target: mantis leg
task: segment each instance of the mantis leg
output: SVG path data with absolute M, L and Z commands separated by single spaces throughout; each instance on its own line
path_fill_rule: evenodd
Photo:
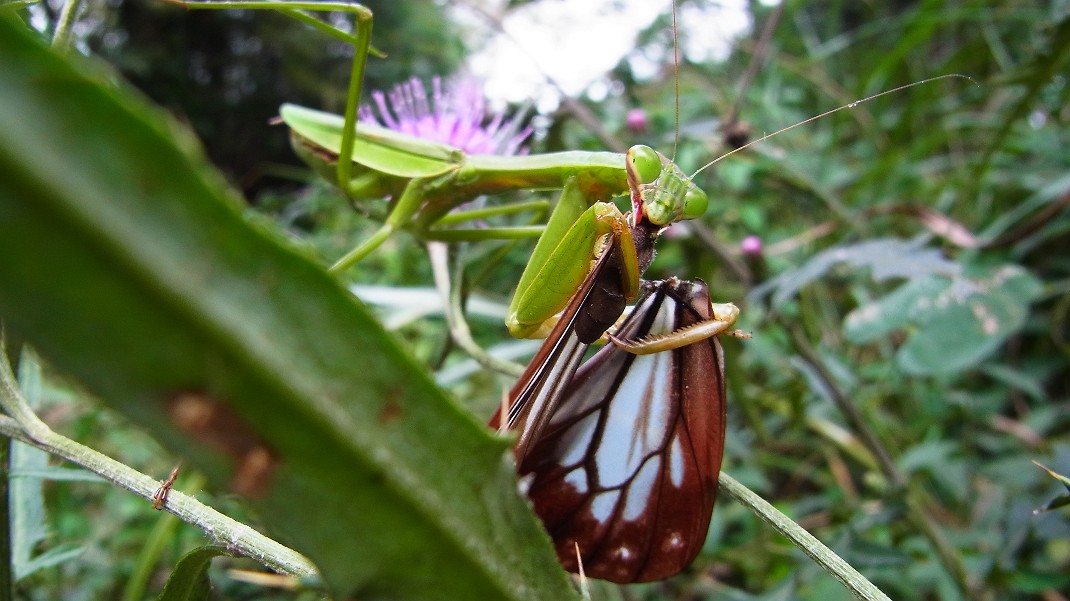
M 457 171 L 451 171 L 444 175 L 428 178 L 412 178 L 406 185 L 397 203 L 391 210 L 383 224 L 373 235 L 338 260 L 328 269 L 332 272 L 340 272 L 354 265 L 374 251 L 394 233 L 403 228 L 414 218 L 423 205 L 429 191 L 450 185 Z M 446 241 L 469 240 L 475 238 L 511 239 L 537 237 L 544 232 L 546 228 L 535 226 L 518 226 L 507 228 L 499 228 L 492 231 L 452 230 L 427 230 L 423 238 L 428 239 Z M 504 207 L 474 211 L 450 220 L 455 222 L 463 218 L 474 219 L 535 209 L 540 210 L 544 208 L 545 203 L 526 203 L 517 207 Z M 469 232 L 482 235 L 466 236 Z
M 712 304 L 712 318 L 708 320 L 689 325 L 666 335 L 650 337 L 634 341 L 622 339 L 610 334 L 609 338 L 615 345 L 628 352 L 638 355 L 646 355 L 679 348 L 722 334 L 728 333 L 743 337 L 749 337 L 749 335 L 735 334 L 727 331 L 738 319 L 740 311 L 733 303 Z
M 340 272 L 354 265 L 376 249 L 392 234 L 399 229 L 414 216 L 419 209 L 425 197 L 427 189 L 433 185 L 433 179 L 427 178 L 414 178 L 408 182 L 402 195 L 382 226 L 370 237 L 359 246 L 349 252 L 337 261 L 329 268 L 330 272 Z
M 369 9 L 355 2 L 339 1 L 263 0 L 225 0 L 221 1 L 189 0 L 164 0 L 191 9 L 245 9 L 277 11 L 322 31 L 335 38 L 353 45 L 355 50 L 347 93 L 344 128 L 342 132 L 341 147 L 336 169 L 339 182 L 351 182 L 353 165 L 352 158 L 357 132 L 356 128 L 358 108 L 362 90 L 362 83 L 369 52 L 375 52 L 370 45 L 373 15 Z M 326 12 L 336 11 L 354 14 L 354 34 L 348 34 L 310 15 L 306 11 Z
M 512 335 L 518 337 L 538 337 L 545 332 L 549 320 L 566 305 L 591 269 L 593 260 L 598 257 L 603 248 L 602 239 L 608 235 L 619 239 L 620 265 L 621 289 L 626 300 L 634 300 L 638 295 L 639 271 L 634 242 L 626 217 L 612 203 L 598 202 L 592 204 L 582 193 L 574 178 L 570 178 L 564 185 L 561 198 L 533 252 L 531 261 L 522 276 L 510 306 L 506 324 Z
M 423 232 L 423 238 L 430 240 L 449 242 L 460 242 L 486 240 L 516 240 L 541 236 L 546 227 L 539 224 L 549 211 L 550 205 L 545 199 L 467 210 L 455 210 L 434 222 L 433 226 Z M 522 213 L 531 213 L 533 221 L 530 225 L 480 228 L 469 228 L 449 227 L 462 223 L 493 218 L 506 215 L 516 215 Z

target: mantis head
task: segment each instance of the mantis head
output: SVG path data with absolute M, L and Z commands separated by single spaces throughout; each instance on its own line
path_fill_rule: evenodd
M 704 214 L 709 202 L 707 195 L 691 182 L 691 178 L 682 172 L 671 160 L 647 146 L 637 145 L 628 149 L 626 164 L 629 186 L 632 193 L 633 211 L 636 219 L 646 216 L 647 220 L 656 225 L 666 227 L 677 221 L 693 219 Z

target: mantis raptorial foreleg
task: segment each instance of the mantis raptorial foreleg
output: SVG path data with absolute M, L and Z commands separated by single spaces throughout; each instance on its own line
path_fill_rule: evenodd
M 569 181 L 565 186 L 557 206 L 546 227 L 546 234 L 539 239 L 528 266 L 522 276 L 510 306 L 506 324 L 512 334 L 518 337 L 544 337 L 548 330 L 547 319 L 559 311 L 574 293 L 603 247 L 602 237 L 611 236 L 620 241 L 622 288 L 626 300 L 634 301 L 638 294 L 638 265 L 628 221 L 615 205 L 601 202 L 588 206 L 588 202 L 577 190 L 575 181 Z M 585 248 L 588 254 L 582 256 Z
M 663 335 L 652 336 L 636 340 L 624 339 L 609 333 L 608 338 L 617 346 L 630 353 L 638 355 L 645 355 L 677 349 L 692 344 L 723 334 L 734 335 L 738 337 L 750 337 L 744 334 L 729 332 L 728 329 L 733 326 L 739 317 L 740 311 L 734 304 L 728 303 L 712 304 L 712 318 L 707 320 L 692 324 Z

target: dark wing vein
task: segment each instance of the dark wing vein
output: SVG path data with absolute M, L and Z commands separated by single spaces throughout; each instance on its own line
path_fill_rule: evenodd
M 605 297 L 623 297 L 619 282 L 619 274 L 621 258 L 617 239 L 611 239 L 571 300 L 548 337 L 511 391 L 507 423 L 508 429 L 519 431 L 519 437 L 514 451 L 519 464 L 525 457 L 533 441 L 538 439 L 560 400 L 562 391 L 570 382 L 590 343 L 577 335 L 577 328 L 591 333 L 598 329 L 596 322 L 606 321 L 611 325 L 624 309 L 623 299 L 615 315 L 604 314 L 615 303 L 606 301 Z M 489 425 L 494 429 L 501 425 L 500 408 L 490 420 Z M 591 314 L 589 305 L 596 305 L 602 308 L 598 314 Z
M 571 570 L 577 569 L 574 545 L 578 544 L 587 575 L 619 582 L 646 581 L 669 577 L 687 566 L 702 546 L 712 510 L 724 433 L 723 370 L 719 345 L 712 339 L 670 351 L 639 357 L 609 345 L 579 369 L 519 467 L 522 474 L 534 474 L 529 496 L 554 539 L 562 563 Z M 709 315 L 709 295 L 704 285 L 672 281 L 650 284 L 618 335 L 630 339 L 662 333 L 702 320 Z

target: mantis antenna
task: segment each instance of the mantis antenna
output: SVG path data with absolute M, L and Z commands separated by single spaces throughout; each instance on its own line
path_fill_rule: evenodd
M 672 157 L 674 164 L 679 143 L 680 129 L 680 107 L 679 62 L 678 39 L 676 4 L 675 0 L 672 0 L 671 7 L 673 42 L 674 92 L 675 105 L 674 118 L 674 141 Z
M 701 167 L 692 174 L 692 178 L 709 167 L 734 154 L 770 138 L 803 125 L 807 124 L 843 110 L 852 109 L 862 104 L 880 97 L 896 93 L 914 87 L 923 85 L 950 78 L 961 78 L 977 84 L 975 80 L 966 75 L 956 73 L 943 75 L 925 79 L 896 87 L 892 89 L 880 92 L 827 111 L 768 134 L 730 151 L 720 156 Z

